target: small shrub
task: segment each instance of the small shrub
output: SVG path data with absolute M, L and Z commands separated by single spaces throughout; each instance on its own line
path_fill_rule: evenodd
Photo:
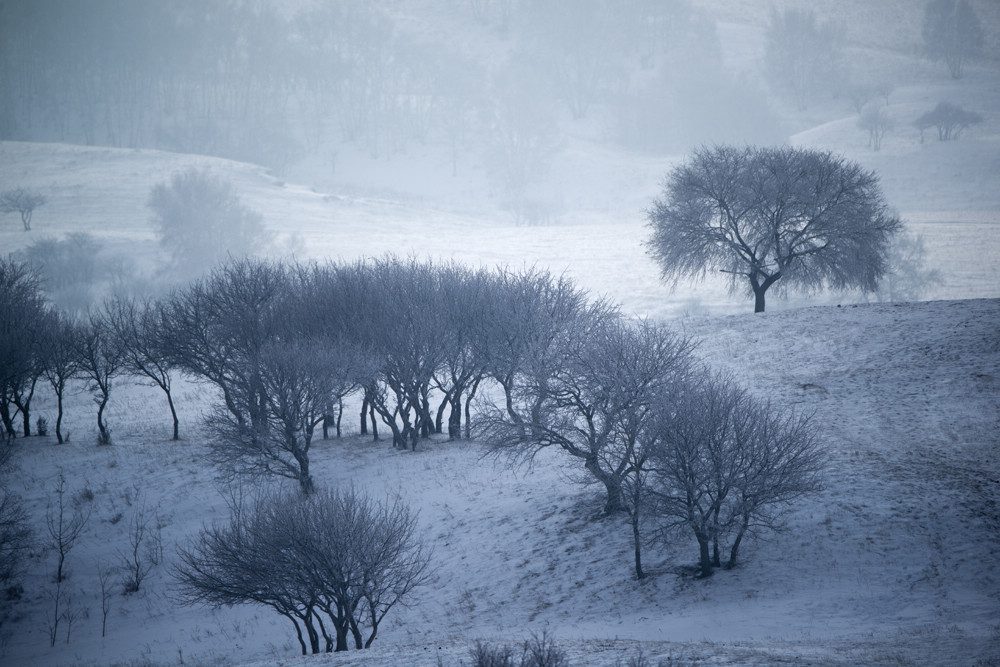
M 497 647 L 481 642 L 477 642 L 470 655 L 472 659 L 471 667 L 516 667 L 517 663 L 515 661 L 512 650 L 509 646 Z
M 546 631 L 541 635 L 534 635 L 523 643 L 520 660 L 515 659 L 515 651 L 509 646 L 495 647 L 479 641 L 470 652 L 472 660 L 471 667 L 569 667 L 569 663 L 563 651 L 557 647 L 554 640 Z
M 553 638 L 546 631 L 539 635 L 535 635 L 525 642 L 520 667 L 569 667 L 569 663 L 564 652 L 556 644 Z
M 43 417 L 39 417 L 36 422 L 36 432 L 38 436 L 46 436 L 48 433 L 48 424 L 47 420 Z

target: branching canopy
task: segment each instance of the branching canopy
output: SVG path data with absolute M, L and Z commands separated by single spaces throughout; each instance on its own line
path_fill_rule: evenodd
M 881 191 L 877 174 L 830 152 L 786 147 L 774 148 L 719 146 L 697 150 L 690 161 L 675 168 L 668 176 L 662 196 L 647 214 L 653 234 L 647 245 L 666 279 L 676 280 L 685 275 L 704 275 L 709 269 L 727 273 L 733 288 L 747 280 L 756 300 L 756 312 L 764 311 L 764 292 L 777 281 L 804 288 L 858 288 L 873 292 L 886 269 L 886 254 L 891 236 L 902 226 L 898 217 L 891 211 Z

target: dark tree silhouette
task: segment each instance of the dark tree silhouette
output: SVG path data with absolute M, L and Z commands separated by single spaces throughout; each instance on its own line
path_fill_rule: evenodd
M 680 531 L 692 533 L 698 542 L 700 576 L 710 576 L 721 564 L 720 545 L 723 538 L 731 536 L 728 566 L 735 566 L 742 541 L 750 531 L 779 528 L 783 510 L 796 499 L 818 489 L 823 460 L 810 420 L 785 413 L 768 403 L 758 401 L 728 378 L 707 376 L 680 393 L 654 402 L 642 445 L 647 455 L 647 505 L 660 522 L 661 535 L 668 536 Z
M 803 288 L 857 288 L 873 292 L 886 269 L 886 255 L 891 237 L 902 225 L 885 200 L 876 174 L 832 153 L 808 149 L 719 146 L 697 150 L 688 162 L 675 168 L 667 177 L 663 195 L 647 213 L 653 237 L 646 243 L 664 278 L 676 280 L 685 275 L 703 275 L 710 269 L 727 273 L 733 290 L 745 280 L 755 298 L 755 312 L 764 312 L 766 291 L 778 281 Z
M 18 412 L 22 412 L 25 436 L 30 434 L 30 418 L 22 411 L 29 406 L 36 382 L 42 371 L 40 355 L 43 346 L 46 311 L 38 280 L 26 265 L 12 260 L 0 258 L 0 422 L 1 436 L 12 437 L 16 435 L 14 421 Z
M 0 193 L 0 213 L 19 213 L 25 231 L 31 231 L 31 221 L 33 213 L 36 208 L 45 204 L 47 200 L 45 196 L 25 188 L 21 187 Z
M 946 102 L 941 102 L 934 109 L 921 115 L 913 124 L 921 131 L 921 142 L 924 131 L 931 127 L 936 127 L 939 141 L 956 140 L 965 129 L 972 125 L 983 122 L 983 117 L 977 113 L 968 111 L 956 105 Z
M 256 604 L 270 607 L 293 623 L 303 654 L 321 652 L 320 638 L 325 639 L 325 651 L 348 651 L 351 637 L 357 650 L 370 647 L 387 612 L 410 597 L 414 589 L 427 582 L 429 559 L 417 535 L 416 517 L 402 502 L 380 503 L 353 491 L 323 491 L 310 496 L 264 494 L 254 502 L 233 504 L 230 522 L 205 529 L 188 547 L 179 550 L 180 562 L 175 572 L 185 602 L 215 605 Z

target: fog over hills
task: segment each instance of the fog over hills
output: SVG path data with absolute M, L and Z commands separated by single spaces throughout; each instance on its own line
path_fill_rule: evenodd
M 548 271 L 619 307 L 626 320 L 654 322 L 691 339 L 707 368 L 728 373 L 754 397 L 810 419 L 827 460 L 821 490 L 788 506 L 786 530 L 748 539 L 741 566 L 702 580 L 693 575 L 699 545 L 690 534 L 646 543 L 647 578 L 635 578 L 628 516 L 602 514 L 601 485 L 586 483 L 583 463 L 548 447 L 524 467 L 486 456 L 485 442 L 432 435 L 410 452 L 360 434 L 361 392 L 350 393 L 342 409 L 344 436 L 313 442 L 312 473 L 319 488 L 354 488 L 411 507 L 434 566 L 428 582 L 387 616 L 370 650 L 303 657 L 290 622 L 266 607 L 182 605 L 176 580 L 179 549 L 210 524 L 228 519 L 235 492 L 208 461 L 216 443 L 205 419 L 223 404 L 216 386 L 178 373 L 174 384 L 182 440 L 170 441 L 171 420 L 162 392 L 132 376 L 119 376 L 106 414 L 115 442 L 97 447 L 94 400 L 84 380 L 73 380 L 66 398 L 63 445 L 51 434 L 16 438 L 0 475 L 4 496 L 19 498 L 35 536 L 17 585 L 0 593 L 0 665 L 291 664 L 473 666 L 476 644 L 519 649 L 532 636 L 552 639 L 571 665 L 778 664 L 1000 665 L 1000 107 L 1000 2 L 968 0 L 981 28 L 981 45 L 954 78 L 945 60 L 928 58 L 923 0 L 329 0 L 263 1 L 3 0 L 0 4 L 0 194 L 19 188 L 43 196 L 26 231 L 16 211 L 0 215 L 0 257 L 35 262 L 49 303 L 79 319 L 109 296 L 164 299 L 240 249 L 235 238 L 215 239 L 185 258 L 165 237 L 152 192 L 189 172 L 221 185 L 233 206 L 261 224 L 255 254 L 291 265 L 392 257 L 512 272 Z M 670 172 L 700 147 L 719 144 L 781 146 L 828 151 L 876 172 L 886 200 L 902 221 L 905 239 L 894 247 L 895 269 L 880 292 L 774 289 L 764 314 L 753 315 L 753 297 L 715 274 L 666 284 L 648 251 L 648 212 Z M 129 524 L 139 507 L 148 508 L 162 555 L 139 591 L 107 595 L 101 580 L 130 547 Z M 55 553 L 48 526 L 60 474 L 76 507 L 89 507 L 90 521 L 69 557 L 62 612 L 53 612 Z M 920 119 L 945 101 L 973 115 L 949 141 Z M 55 423 L 56 401 L 47 382 L 39 382 L 31 413 Z M 779 40 L 775 26 L 790 17 L 806 22 Z M 499 389 L 485 388 L 474 406 L 485 411 Z

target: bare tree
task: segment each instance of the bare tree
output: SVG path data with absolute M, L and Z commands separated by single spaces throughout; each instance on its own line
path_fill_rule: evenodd
M 79 364 L 80 376 L 88 382 L 88 390 L 94 395 L 94 402 L 98 405 L 97 420 L 99 432 L 98 439 L 100 444 L 108 445 L 112 443 L 111 433 L 104 419 L 104 412 L 110 399 L 114 380 L 122 370 L 124 363 L 123 353 L 105 316 L 97 311 L 93 311 L 77 341 L 77 352 Z
M 31 231 L 31 220 L 35 209 L 45 204 L 48 199 L 43 195 L 23 187 L 20 187 L 0 193 L 0 213 L 19 213 L 25 231 Z
M 111 584 L 111 577 L 116 570 L 112 567 L 102 563 L 98 563 L 98 571 L 101 599 L 102 625 L 102 638 L 106 636 L 107 623 L 107 619 L 111 609 L 111 602 L 113 595 Z
M 879 151 L 881 147 L 884 136 L 892 129 L 894 125 L 893 121 L 887 112 L 883 107 L 868 106 L 861 114 L 858 121 L 858 126 L 868 133 L 868 145 L 874 151 Z
M 983 123 L 983 117 L 979 114 L 968 111 L 956 105 L 946 102 L 941 102 L 934 109 L 921 115 L 913 124 L 921 131 L 921 142 L 923 138 L 923 132 L 932 126 L 937 129 L 939 141 L 956 140 L 965 129 L 972 125 Z
M 234 504 L 229 524 L 206 528 L 190 546 L 180 549 L 180 565 L 174 570 L 185 602 L 218 606 L 250 603 L 268 606 L 292 622 L 303 653 L 321 653 L 321 637 L 325 642 L 325 652 L 348 650 L 351 636 L 357 649 L 369 647 L 376 637 L 379 624 L 394 606 L 404 604 L 415 588 L 427 582 L 429 559 L 416 535 L 416 517 L 399 501 L 382 505 L 357 492 L 322 491 L 310 496 L 265 494 L 249 504 Z
M 0 427 L 5 438 L 13 438 L 16 434 L 14 420 L 19 411 L 29 406 L 35 384 L 43 369 L 40 362 L 46 310 L 37 278 L 25 264 L 11 260 L 0 258 Z M 25 434 L 30 434 L 30 417 L 22 414 Z
M 630 509 L 623 494 L 623 484 L 633 471 L 633 451 L 654 397 L 668 393 L 689 370 L 691 343 L 661 327 L 645 324 L 636 327 L 612 317 L 598 305 L 583 314 L 578 326 L 548 349 L 538 353 L 541 358 L 518 374 L 510 406 L 493 406 L 483 427 L 483 437 L 493 452 L 514 457 L 532 457 L 543 448 L 555 446 L 581 461 L 589 476 L 604 486 L 606 494 L 604 512 L 612 513 Z
M 890 247 L 888 256 L 889 268 L 873 297 L 879 302 L 919 301 L 934 287 L 942 283 L 942 273 L 936 269 L 926 267 L 926 250 L 923 237 L 916 233 L 902 232 L 895 237 Z
M 0 585 L 5 592 L 10 592 L 18 585 L 17 580 L 23 573 L 25 562 L 34 543 L 28 516 L 19 497 L 5 487 L 0 490 Z M 0 613 L 0 627 L 9 616 L 6 606 Z M 7 446 L 0 444 L 0 449 L 7 450 Z
M 163 315 L 158 305 L 150 301 L 140 303 L 130 299 L 114 299 L 106 302 L 102 316 L 104 323 L 109 327 L 117 347 L 121 350 L 123 371 L 146 378 L 155 386 L 159 387 L 166 396 L 173 424 L 173 440 L 179 440 L 179 422 L 172 395 L 172 373 L 175 369 L 175 364 L 167 352 L 162 333 Z
M 742 540 L 749 531 L 778 527 L 782 510 L 800 496 L 817 491 L 823 460 L 809 420 L 785 414 L 772 405 L 758 401 L 728 378 L 710 376 L 656 406 L 642 443 L 648 452 L 648 504 L 659 521 L 661 536 L 684 532 L 692 533 L 698 544 L 700 577 L 710 576 L 721 563 L 721 541 L 731 535 L 729 566 L 735 565 Z
M 128 594 L 134 593 L 139 591 L 144 580 L 159 562 L 159 557 L 156 542 L 156 537 L 152 532 L 151 524 L 156 517 L 155 512 L 151 515 L 141 495 L 137 494 L 128 528 L 128 548 L 118 554 L 122 565 L 119 569 L 124 575 L 121 582 L 123 593 Z
M 89 521 L 92 507 L 87 501 L 74 498 L 70 500 L 66 499 L 67 490 L 65 477 L 59 472 L 54 490 L 56 497 L 55 506 L 49 505 L 46 511 L 46 528 L 51 541 L 50 545 L 57 553 L 57 563 L 54 581 L 55 589 L 51 596 L 53 607 L 52 615 L 49 619 L 50 645 L 54 647 L 60 621 L 65 618 L 67 599 L 62 585 L 67 577 L 66 560 Z
M 57 398 L 56 438 L 59 445 L 65 442 L 62 432 L 62 423 L 64 412 L 64 397 L 68 383 L 79 376 L 81 360 L 79 356 L 81 327 L 56 311 L 51 311 L 47 318 L 45 343 L 43 352 L 44 358 L 43 366 L 45 375 Z
M 255 428 L 249 421 L 240 422 L 225 410 L 218 410 L 210 422 L 211 431 L 218 436 L 210 455 L 214 461 L 233 473 L 287 477 L 297 481 L 303 493 L 312 493 L 315 488 L 309 465 L 309 454 L 315 430 L 327 416 L 329 403 L 355 386 L 356 381 L 351 374 L 364 363 L 365 357 L 351 347 L 330 341 L 286 339 L 267 343 L 260 350 L 259 364 L 263 418 Z
M 886 253 L 892 236 L 902 227 L 899 219 L 884 199 L 877 174 L 832 153 L 806 149 L 719 146 L 699 149 L 688 163 L 676 167 L 668 176 L 662 196 L 647 214 L 653 235 L 646 245 L 665 279 L 677 280 L 684 275 L 703 275 L 709 268 L 728 274 L 732 290 L 745 280 L 755 298 L 755 312 L 764 312 L 766 290 L 779 281 L 804 288 L 854 287 L 873 292 L 886 270 Z
M 205 171 L 192 168 L 173 176 L 169 182 L 159 184 L 152 189 L 147 203 L 154 213 L 157 232 L 162 246 L 169 251 L 177 268 L 181 270 L 200 272 L 230 255 L 238 257 L 253 254 L 267 238 L 261 215 L 244 205 L 229 183 Z
M 262 428 L 264 417 L 259 357 L 268 334 L 266 327 L 274 320 L 271 313 L 289 293 L 287 268 L 280 264 L 250 259 L 232 261 L 216 269 L 207 277 L 172 295 L 163 305 L 158 317 L 164 351 L 170 363 L 196 378 L 210 382 L 221 391 L 225 409 L 235 422 L 255 432 Z
M 984 33 L 981 23 L 968 0 L 930 0 L 925 6 L 922 34 L 925 53 L 933 61 L 944 60 L 948 67 L 952 78 L 957 79 L 962 77 L 966 63 L 981 56 L 984 42 Z

